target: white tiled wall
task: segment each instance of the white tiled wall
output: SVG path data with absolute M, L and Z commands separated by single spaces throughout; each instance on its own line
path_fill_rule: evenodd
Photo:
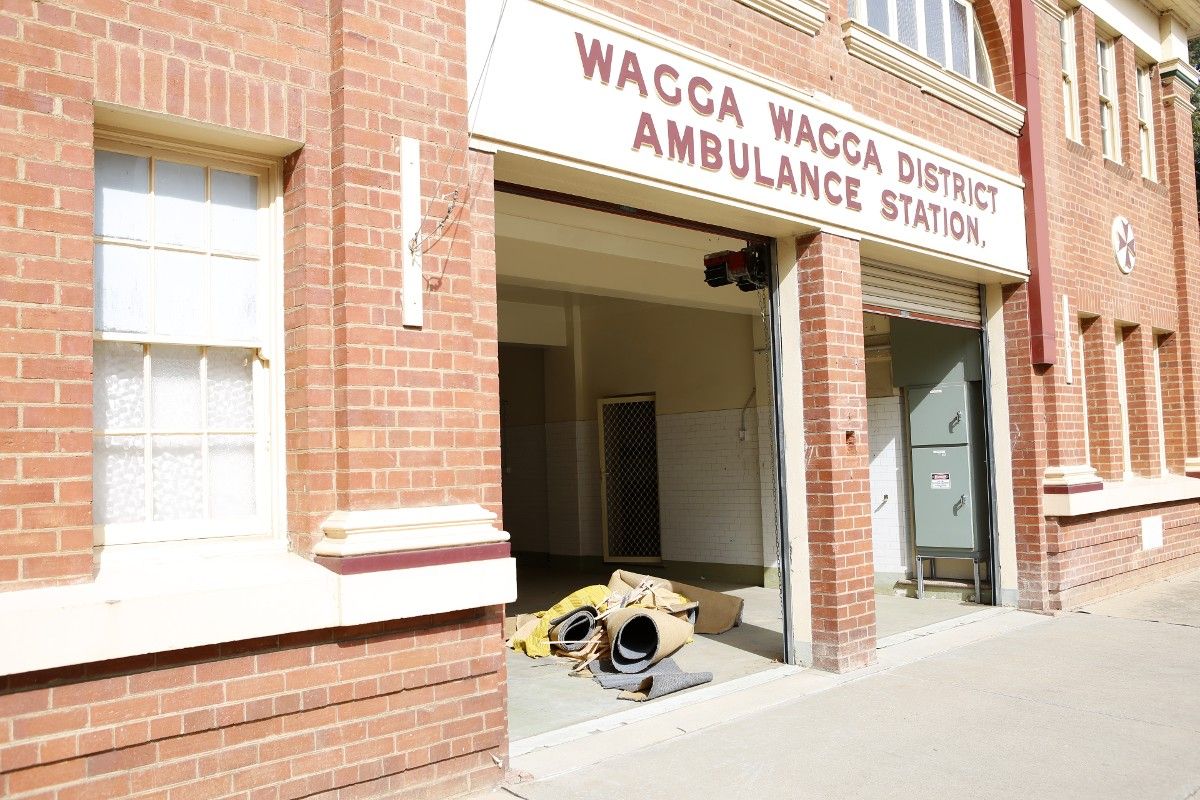
M 549 552 L 556 555 L 601 556 L 599 493 L 598 442 L 595 421 L 570 422 L 546 424 L 546 497 Z
M 874 565 L 877 572 L 902 573 L 906 571 L 909 560 L 909 545 L 906 473 L 907 463 L 902 434 L 902 406 L 901 397 L 884 397 L 868 398 L 868 434 L 870 450 L 870 476 L 873 531 Z
M 663 557 L 667 560 L 762 565 L 762 514 L 758 467 L 759 451 L 756 412 L 753 407 L 746 411 L 746 439 L 740 442 L 741 409 L 666 415 L 657 417 Z
M 772 460 L 769 446 L 765 455 L 760 452 L 756 408 L 746 411 L 746 440 L 740 442 L 741 409 L 657 416 L 662 552 L 665 560 L 762 565 L 764 502 L 774 503 L 774 493 L 759 483 L 759 459 Z M 602 555 L 598 437 L 596 421 L 550 423 L 545 426 L 547 520 L 549 549 L 552 554 L 595 556 Z
M 760 509 L 761 550 L 763 554 L 762 565 L 767 568 L 780 569 L 779 549 L 781 544 L 778 538 L 778 506 L 777 487 L 774 479 L 777 463 L 775 448 L 773 420 L 774 408 L 770 404 L 756 408 L 759 481 Z

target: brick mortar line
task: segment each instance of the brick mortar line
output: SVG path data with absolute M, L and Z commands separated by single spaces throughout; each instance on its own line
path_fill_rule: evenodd
M 307 713 L 342 707 L 374 699 L 391 697 L 420 689 L 432 688 L 458 682 L 477 679 L 482 676 L 497 673 L 493 672 L 482 672 L 413 687 L 399 689 L 389 692 L 378 692 L 360 697 L 289 711 L 244 720 L 240 722 L 216 723 L 212 726 L 146 740 L 112 748 L 79 752 L 74 755 L 47 761 L 40 760 L 35 763 L 1 772 L 0 775 L 12 774 L 56 764 L 84 759 L 100 754 L 115 753 L 149 745 L 178 740 L 215 731 L 235 730 L 245 726 L 282 718 L 302 716 Z M 275 739 L 328 729 L 350 723 L 336 720 L 328 724 L 262 737 L 266 739 Z M 441 700 L 434 700 L 411 710 L 435 707 L 451 703 L 462 703 L 463 697 L 452 697 Z M 360 718 L 361 720 L 378 719 L 397 713 L 389 708 L 379 714 Z M 163 762 L 155 762 L 160 765 L 202 756 L 203 752 Z M 454 721 L 484 717 L 490 712 L 486 711 L 464 717 L 455 717 Z M 22 744 L 33 744 L 45 741 L 45 737 L 12 743 L 18 746 Z M 167 717 L 151 717 L 140 720 L 131 720 L 121 724 L 146 722 Z M 421 725 L 392 735 L 420 730 L 431 726 Z M 107 728 L 89 729 L 89 733 L 103 731 Z M 115 731 L 119 726 L 109 728 Z M 277 760 L 285 760 L 290 757 L 285 757 Z M 227 746 L 222 745 L 221 751 Z M 439 726 L 444 723 L 434 723 Z M 194 711 L 206 710 L 202 708 Z
M 321 631 L 348 630 L 344 628 L 328 628 L 315 631 L 289 633 L 271 637 L 262 637 L 198 648 L 265 642 L 261 649 L 249 648 L 249 652 L 239 651 L 189 659 L 176 663 L 154 664 L 141 668 L 110 670 L 75 678 L 71 677 L 56 679 L 48 677 L 59 670 L 51 669 L 19 674 L 8 678 L 40 674 L 48 676 L 47 680 L 35 686 L 25 686 L 9 689 L 0 689 L 0 697 L 38 689 L 46 689 L 120 677 L 130 677 L 157 671 L 220 663 L 241 658 L 250 658 L 282 652 L 289 652 L 331 645 L 341 646 L 351 642 L 368 641 L 373 639 L 382 641 L 385 637 L 419 633 L 424 636 L 435 635 L 440 631 L 455 630 L 463 626 L 486 618 L 486 613 L 479 613 L 427 628 L 418 624 L 408 625 L 413 620 L 404 620 L 402 625 L 392 629 L 364 631 L 342 637 L 334 637 L 307 644 L 264 644 L 274 639 L 297 636 Z M 155 657 L 177 653 L 184 653 L 197 647 L 147 654 Z M 298 668 L 291 667 L 254 674 L 267 675 L 291 671 Z M 460 637 L 447 642 L 426 645 L 423 647 L 436 647 L 465 640 Z M 117 660 L 87 662 L 83 667 L 113 662 Z M 137 697 L 143 694 L 161 693 L 160 689 L 132 694 Z M 370 627 L 379 623 L 368 623 L 365 627 Z M 135 659 L 145 656 L 130 656 Z M 349 663 L 350 659 L 338 663 Z M 210 681 L 215 683 L 225 679 Z M 460 612 L 447 612 L 453 615 Z

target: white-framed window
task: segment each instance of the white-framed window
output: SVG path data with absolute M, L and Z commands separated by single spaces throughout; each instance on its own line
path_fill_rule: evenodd
M 1136 76 L 1137 115 L 1138 121 L 1142 176 L 1156 181 L 1156 171 L 1154 129 L 1154 112 L 1151 76 L 1151 67 L 1139 65 Z
M 1096 44 L 1097 58 L 1100 132 L 1102 155 L 1116 162 L 1120 161 L 1120 139 L 1115 60 L 1115 47 L 1112 39 L 1098 38 Z
M 1163 379 L 1161 350 L 1165 340 L 1170 335 L 1155 333 L 1152 351 L 1152 364 L 1153 370 L 1158 439 L 1158 451 L 1160 470 L 1160 474 L 1165 476 L 1169 473 L 1165 429 L 1165 411 L 1163 399 Z
M 1080 138 L 1079 127 L 1080 129 L 1076 49 L 1075 44 L 1075 11 L 1066 14 L 1059 22 L 1062 90 L 1062 99 L 1065 127 L 1065 135 L 1070 139 L 1078 142 Z
M 851 14 L 867 25 L 949 69 L 989 89 L 995 88 L 989 59 L 972 4 L 966 0 L 851 0 Z
M 278 245 L 271 209 L 271 168 L 261 161 L 216 155 L 203 150 L 174 149 L 134 138 L 97 138 L 95 158 L 94 253 L 95 297 L 93 392 L 93 520 L 99 544 L 110 544 L 271 534 L 273 397 L 278 368 L 269 359 L 276 324 L 274 258 Z
M 1122 469 L 1124 477 L 1131 477 L 1133 473 L 1132 468 L 1130 437 L 1130 422 L 1127 378 L 1125 359 L 1125 327 L 1119 324 L 1115 327 L 1115 348 L 1117 395 L 1120 427 L 1119 431 L 1120 445 L 1122 453 Z

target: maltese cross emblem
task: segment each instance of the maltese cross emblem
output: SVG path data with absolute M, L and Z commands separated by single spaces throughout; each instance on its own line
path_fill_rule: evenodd
M 1111 233 L 1114 256 L 1118 267 L 1125 274 L 1131 273 L 1136 263 L 1136 254 L 1135 235 L 1131 222 L 1122 216 L 1118 216 L 1113 219 Z

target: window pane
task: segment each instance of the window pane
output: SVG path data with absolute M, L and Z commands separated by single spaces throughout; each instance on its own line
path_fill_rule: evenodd
M 169 520 L 200 519 L 204 517 L 203 500 L 203 472 L 200 436 L 153 436 L 152 441 L 152 488 L 153 520 Z
M 1070 43 L 1069 38 L 1073 18 L 1069 14 L 1060 21 L 1060 55 L 1062 71 L 1067 73 L 1071 72 L 1069 64 Z
M 151 392 L 151 425 L 154 430 L 165 431 L 200 431 L 201 424 L 200 349 L 196 347 L 155 345 L 150 348 Z
M 217 250 L 252 254 L 258 252 L 258 179 L 254 176 L 215 170 L 211 170 L 212 211 L 212 247 Z
M 945 50 L 944 31 L 943 8 L 944 0 L 924 0 L 924 15 L 926 46 L 926 54 L 931 58 L 939 63 L 945 64 Z
M 992 78 L 987 51 L 981 32 L 976 25 L 975 32 L 975 66 L 976 82 L 988 88 L 992 88 Z
M 887 0 L 865 0 L 867 9 L 867 22 L 868 26 L 885 33 L 890 33 L 889 26 L 889 13 Z
M 1067 136 L 1073 139 L 1075 138 L 1073 104 L 1073 96 L 1071 84 L 1064 80 L 1062 87 L 1063 93 L 1063 100 L 1065 131 Z
M 950 17 L 950 40 L 951 66 L 953 70 L 963 75 L 969 75 L 968 15 L 967 10 L 961 3 L 952 0 L 949 5 Z
M 156 253 L 155 276 L 155 332 L 162 334 L 199 336 L 205 332 L 205 321 L 203 312 L 204 296 L 204 267 L 206 255 L 160 250 Z
M 914 49 L 918 48 L 916 16 L 916 0 L 896 0 L 897 18 L 897 37 L 902 44 Z
M 214 435 L 209 438 L 210 476 L 210 516 L 215 519 L 254 516 L 256 509 L 255 452 L 253 435 Z
M 253 355 L 251 350 L 226 348 L 209 348 L 207 352 L 207 425 L 210 430 L 254 430 Z
M 213 291 L 211 301 L 211 329 L 214 336 L 220 339 L 230 339 L 254 341 L 259 338 L 257 315 L 258 262 L 219 257 L 213 257 L 211 262 Z
M 203 218 L 205 198 L 205 182 L 204 169 L 200 167 L 159 160 L 155 164 L 155 237 L 157 242 L 201 249 L 205 247 L 205 228 L 200 222 Z
M 149 328 L 148 294 L 149 290 L 149 251 L 142 249 L 117 245 L 103 244 L 95 247 L 95 327 L 101 331 L 147 332 Z
M 145 456 L 143 436 L 117 437 L 109 436 L 96 440 L 93 462 L 93 523 L 98 524 L 145 521 Z
M 145 428 L 144 404 L 143 349 L 139 344 L 111 342 L 96 342 L 94 348 L 94 373 L 93 388 L 94 410 L 94 427 L 100 430 L 115 429 Z
M 95 205 L 94 226 L 95 234 L 146 241 L 149 235 L 149 162 L 147 158 L 98 150 L 95 154 Z

